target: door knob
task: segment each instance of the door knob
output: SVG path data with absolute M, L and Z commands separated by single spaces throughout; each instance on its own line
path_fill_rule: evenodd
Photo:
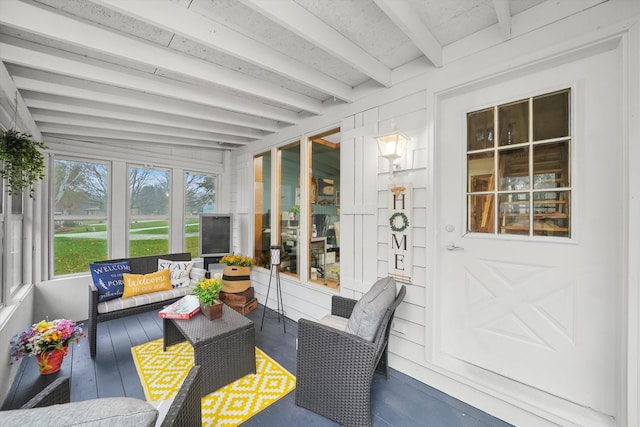
M 464 250 L 464 248 L 460 246 L 455 245 L 455 243 L 453 242 L 449 242 L 446 247 L 447 250 L 452 251 Z

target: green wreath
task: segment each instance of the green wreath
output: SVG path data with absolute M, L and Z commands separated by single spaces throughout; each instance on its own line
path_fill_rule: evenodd
M 409 221 L 406 215 L 402 212 L 395 212 L 389 219 L 389 221 L 390 227 L 393 232 L 402 232 L 408 228 L 409 226 Z M 396 227 L 395 222 L 396 218 L 401 218 L 402 220 L 402 226 L 400 227 Z

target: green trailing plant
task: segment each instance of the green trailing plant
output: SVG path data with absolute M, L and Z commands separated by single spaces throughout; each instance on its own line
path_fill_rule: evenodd
M 0 139 L 0 161 L 2 161 L 2 167 L 0 174 L 7 182 L 8 194 L 17 194 L 29 188 L 29 197 L 34 198 L 34 184 L 38 181 L 44 179 L 45 161 L 44 156 L 40 150 L 45 150 L 46 146 L 41 142 L 34 140 L 30 134 L 24 133 L 12 129 L 2 132 Z

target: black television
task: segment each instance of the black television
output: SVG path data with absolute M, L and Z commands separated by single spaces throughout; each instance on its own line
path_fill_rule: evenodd
M 199 218 L 200 222 L 199 232 L 200 254 L 201 257 L 220 257 L 232 253 L 232 235 L 233 219 L 232 214 L 219 214 L 200 214 Z

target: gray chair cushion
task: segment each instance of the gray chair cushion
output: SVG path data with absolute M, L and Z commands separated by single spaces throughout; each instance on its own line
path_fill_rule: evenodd
M 107 427 L 154 427 L 159 412 L 150 404 L 139 399 L 131 398 L 103 398 L 84 401 L 61 404 L 38 408 L 3 411 L 0 414 L 1 426 L 12 426 L 21 427 L 30 426 L 39 427 L 45 425 L 49 427 L 76 426 Z
M 386 311 L 392 304 L 396 297 L 396 283 L 394 279 L 390 277 L 386 277 L 377 281 L 365 295 L 357 302 L 347 323 L 345 331 L 356 335 L 369 341 L 373 341 L 379 326 Z

